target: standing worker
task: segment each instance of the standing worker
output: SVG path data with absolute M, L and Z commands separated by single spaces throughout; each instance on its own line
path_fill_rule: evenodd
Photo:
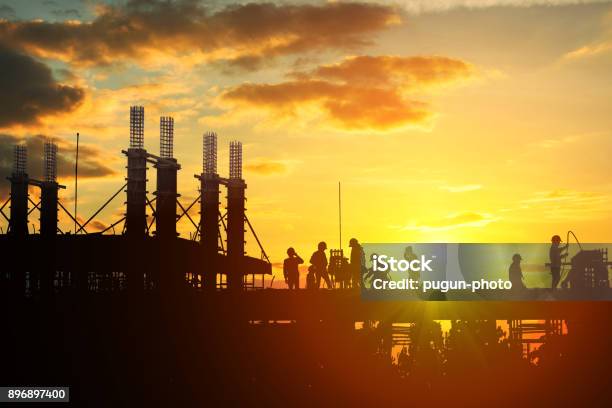
M 327 257 L 325 251 L 327 248 L 326 242 L 320 242 L 318 245 L 318 249 L 311 255 L 310 262 L 316 278 L 316 288 L 319 289 L 320 287 L 322 277 L 328 288 L 331 289 L 332 287 L 331 281 L 330 281 L 327 269 L 328 262 Z
M 413 248 L 412 246 L 407 246 L 404 251 L 404 256 L 403 254 L 404 260 L 405 260 L 410 263 L 411 262 L 418 259 L 418 256 L 414 253 Z M 419 281 L 420 279 L 420 272 L 418 271 L 414 271 L 411 269 L 409 269 L 408 274 L 409 274 L 409 278 L 413 280 L 414 281 Z
M 293 289 L 298 290 L 300 285 L 299 282 L 299 272 L 298 265 L 305 263 L 302 258 L 298 255 L 293 247 L 289 247 L 287 251 L 288 258 L 285 259 L 283 265 L 283 271 L 284 277 L 289 289 L 291 290 Z
M 521 290 L 526 288 L 523 282 L 523 275 L 521 265 L 522 258 L 520 254 L 517 253 L 512 256 L 512 262 L 509 268 L 509 280 L 512 284 L 512 289 Z
M 549 251 L 549 255 L 552 278 L 552 290 L 556 289 L 557 285 L 559 284 L 560 278 L 560 272 L 561 268 L 562 260 L 568 256 L 567 251 L 569 245 L 560 246 L 561 240 L 560 235 L 554 235 L 551 239 L 552 244 Z
M 352 238 L 349 242 L 349 246 L 351 247 L 350 262 L 350 278 L 352 282 L 352 288 L 358 288 L 361 286 L 361 282 L 362 270 L 365 265 L 365 261 L 364 252 L 362 247 L 356 238 Z

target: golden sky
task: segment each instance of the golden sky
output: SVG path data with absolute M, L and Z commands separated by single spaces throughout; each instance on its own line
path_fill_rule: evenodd
M 60 181 L 69 187 L 59 193 L 63 203 L 73 206 L 73 163 L 75 132 L 81 132 L 82 175 L 79 179 L 79 215 L 86 219 L 124 183 L 125 161 L 120 152 L 129 142 L 129 105 L 145 105 L 145 147 L 154 154 L 159 150 L 159 115 L 175 117 L 175 154 L 182 166 L 178 179 L 182 203 L 189 204 L 198 195 L 194 174 L 201 172 L 201 136 L 207 130 L 219 133 L 221 175 L 228 174 L 227 144 L 234 139 L 243 141 L 248 214 L 273 262 L 281 261 L 288 245 L 309 256 L 321 239 L 338 248 L 337 182 L 342 181 L 344 249 L 352 236 L 364 242 L 547 242 L 551 234 L 572 230 L 585 242 L 611 241 L 612 101 L 612 4 L 606 1 L 536 0 L 248 3 L 138 0 L 114 3 L 66 1 L 3 2 L 0 6 L 0 51 L 3 97 L 0 119 L 0 168 L 3 178 L 10 170 L 13 143 L 26 140 L 30 148 L 30 174 L 40 174 L 40 140 L 45 136 L 56 138 L 60 151 Z M 119 196 L 96 220 L 96 226 L 108 225 L 121 216 L 123 199 Z M 190 223 L 181 222 L 182 236 L 189 237 Z M 155 189 L 155 174 L 149 171 L 149 192 Z M 248 246 L 252 255 L 259 256 L 251 238 Z M 8 186 L 5 182 L 0 193 L 5 200 Z

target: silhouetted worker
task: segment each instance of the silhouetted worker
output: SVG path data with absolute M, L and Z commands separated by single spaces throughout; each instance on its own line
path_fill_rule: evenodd
M 552 278 L 552 289 L 556 289 L 557 286 L 560 280 L 560 273 L 562 261 L 568 255 L 567 252 L 568 246 L 566 245 L 560 247 L 561 239 L 559 235 L 554 235 L 551 239 L 552 244 L 549 251 L 549 255 Z
M 391 278 L 388 270 L 384 271 L 376 270 L 375 272 L 373 266 L 368 268 L 364 275 L 364 285 L 367 281 L 370 285 L 370 289 L 372 287 L 374 280 L 378 279 L 385 280 L 390 280 Z M 373 264 L 374 257 L 378 257 L 378 253 L 372 253 L 370 256 L 370 262 Z
M 318 245 L 318 250 L 313 253 L 310 259 L 310 262 L 316 278 L 316 289 L 320 288 L 321 278 L 324 280 L 328 288 L 331 289 L 332 287 L 329 277 L 327 269 L 328 262 L 327 257 L 325 251 L 327 248 L 326 242 L 320 242 Z
M 413 250 L 412 246 L 408 246 L 405 248 L 404 255 L 404 259 L 409 262 L 418 259 L 417 255 L 413 252 Z M 411 268 L 408 272 L 409 276 L 410 279 L 418 281 L 420 278 L 420 273 L 417 271 L 413 271 Z
M 523 276 L 521 267 L 521 263 L 522 257 L 519 253 L 513 255 L 512 259 L 512 263 L 509 268 L 509 279 L 512 284 L 512 289 L 516 289 L 518 290 L 526 288 L 523 282 Z
M 308 268 L 308 272 L 306 278 L 306 288 L 307 290 L 311 290 L 316 289 L 316 285 L 315 268 L 312 264 Z
M 357 288 L 361 286 L 361 279 L 362 271 L 365 265 L 365 255 L 362 247 L 356 238 L 352 238 L 349 242 L 349 246 L 351 247 L 350 262 L 350 269 L 352 284 L 352 288 Z
M 283 265 L 283 272 L 285 280 L 290 290 L 293 289 L 299 289 L 299 272 L 298 265 L 299 265 L 304 263 L 303 259 L 297 254 L 293 247 L 289 247 L 287 251 L 288 258 L 285 259 Z

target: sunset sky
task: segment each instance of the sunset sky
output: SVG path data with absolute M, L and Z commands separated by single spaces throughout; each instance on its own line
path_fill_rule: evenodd
M 120 152 L 129 142 L 129 105 L 145 105 L 145 146 L 151 153 L 159 152 L 159 115 L 175 117 L 175 156 L 183 166 L 178 175 L 182 203 L 194 201 L 198 185 L 193 175 L 201 172 L 203 131 L 219 133 L 220 174 L 228 174 L 228 143 L 234 139 L 243 141 L 249 216 L 274 263 L 281 261 L 288 245 L 307 257 L 321 239 L 338 248 L 337 181 L 343 182 L 343 248 L 353 236 L 364 242 L 547 242 L 552 234 L 572 230 L 585 242 L 608 242 L 612 237 L 612 109 L 612 4 L 606 1 L 570 0 L 408 0 L 368 2 L 300 2 L 256 3 L 138 0 L 125 2 L 67 1 L 0 1 L 0 82 L 3 93 L 0 112 L 0 171 L 3 181 L 10 171 L 13 144 L 28 138 L 30 175 L 39 178 L 42 168 L 40 153 L 42 136 L 55 137 L 60 149 L 60 181 L 69 188 L 60 192 L 61 202 L 73 207 L 74 134 L 81 132 L 81 176 L 79 180 L 79 215 L 86 219 L 125 182 L 125 159 Z M 98 228 L 122 217 L 124 196 L 119 197 L 95 220 Z M 149 171 L 149 192 L 155 191 L 155 171 Z M 182 237 L 189 237 L 190 223 L 181 222 Z M 3 203 L 7 196 L 8 181 L 0 186 Z M 250 255 L 259 256 L 250 238 Z

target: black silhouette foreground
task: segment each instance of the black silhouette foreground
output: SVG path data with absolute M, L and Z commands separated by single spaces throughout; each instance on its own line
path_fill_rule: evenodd
M 33 180 L 28 177 L 24 149 L 17 147 L 11 182 L 10 218 L 3 211 L 9 201 L 0 206 L 0 213 L 9 220 L 9 233 L 0 237 L 0 314 L 0 386 L 70 386 L 73 405 L 78 406 L 322 406 L 473 406 L 502 405 L 529 406 L 609 406 L 610 337 L 612 329 L 611 302 L 365 302 L 360 299 L 356 271 L 364 267 L 363 254 L 356 239 L 348 263 L 341 250 L 331 253 L 329 265 L 324 241 L 310 260 L 314 270 L 308 275 L 308 289 L 319 287 L 321 283 L 344 290 L 259 290 L 255 280 L 271 273 L 271 265 L 244 211 L 246 182 L 242 179 L 242 145 L 230 143 L 230 178 L 219 177 L 216 166 L 216 134 L 204 134 L 204 168 L 199 176 L 201 196 L 185 207 L 177 200 L 176 177 L 180 166 L 172 156 L 173 119 L 162 118 L 159 157 L 143 149 L 144 108 L 134 106 L 130 112 L 130 147 L 127 151 L 127 182 L 101 209 L 126 188 L 126 216 L 99 233 L 87 233 L 88 224 L 98 212 L 82 223 L 60 203 L 54 169 L 56 147 L 45 145 L 45 180 Z M 562 297 L 574 288 L 609 291 L 607 252 L 583 251 L 574 257 L 567 280 L 568 291 L 557 290 Z M 260 257 L 245 256 L 245 230 L 250 230 L 263 252 Z M 58 206 L 75 222 L 75 233 L 67 234 L 57 226 Z M 158 170 L 155 199 L 147 196 L 147 162 Z M 177 237 L 176 222 L 186 217 L 194 227 L 190 239 Z M 41 214 L 38 233 L 30 233 L 28 216 L 37 208 Z M 222 215 L 219 203 L 220 186 L 227 188 L 227 212 Z M 41 188 L 41 200 L 36 204 L 29 196 L 28 187 Z M 199 224 L 191 218 L 189 210 L 200 202 Z M 351 270 L 336 283 L 328 268 L 335 271 Z M 445 335 L 438 320 L 451 320 L 450 330 Z M 296 289 L 292 264 L 286 271 Z

